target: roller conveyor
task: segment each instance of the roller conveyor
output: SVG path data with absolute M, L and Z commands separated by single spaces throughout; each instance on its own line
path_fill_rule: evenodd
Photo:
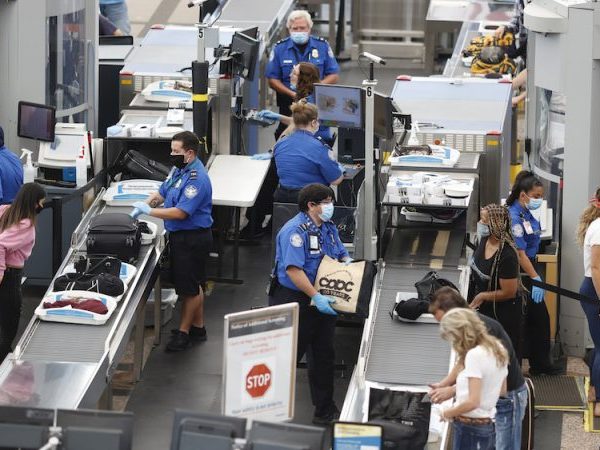
M 48 408 L 95 408 L 125 351 L 130 336 L 135 325 L 143 331 L 145 301 L 157 278 L 159 260 L 162 250 L 164 229 L 162 220 L 144 216 L 144 220 L 153 221 L 158 227 L 157 236 L 151 245 L 142 245 L 136 266 L 137 271 L 122 299 L 105 325 L 83 325 L 40 321 L 35 315 L 15 347 L 15 352 L 8 357 L 0 367 L 0 404 L 15 404 L 14 399 L 5 399 L 2 392 L 29 392 L 15 403 L 22 406 L 34 406 Z M 105 212 L 130 212 L 132 208 L 107 206 L 101 199 L 104 192 L 102 189 L 73 234 L 72 245 L 57 273 L 61 273 L 70 262 L 85 249 L 87 228 L 91 218 Z M 134 377 L 138 377 L 141 370 L 141 348 L 136 348 L 134 359 Z M 136 332 L 136 347 L 141 343 Z M 154 303 L 160 307 L 160 298 Z

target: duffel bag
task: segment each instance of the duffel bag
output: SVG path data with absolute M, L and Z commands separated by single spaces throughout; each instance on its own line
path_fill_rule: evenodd
M 134 263 L 138 257 L 141 245 L 141 232 L 137 220 L 125 213 L 106 213 L 93 217 L 90 221 L 87 240 L 87 255 L 114 255 L 123 262 Z
M 132 178 L 139 178 L 160 181 L 164 181 L 170 173 L 170 168 L 163 164 L 149 158 L 137 151 L 133 150 L 129 150 L 124 157 L 123 164 L 124 173 Z
M 317 291 L 323 295 L 334 298 L 336 302 L 330 306 L 342 315 L 350 315 L 361 318 L 367 318 L 369 313 L 369 306 L 374 279 L 377 270 L 374 263 L 367 261 L 354 261 L 347 265 L 325 255 L 320 263 L 314 286 Z
M 438 273 L 434 271 L 430 271 L 420 280 L 414 284 L 417 291 L 419 300 L 430 302 L 433 295 L 440 288 L 448 286 L 458 291 L 460 290 L 451 282 L 443 278 L 439 277 Z
M 114 297 L 118 297 L 124 293 L 124 283 L 119 277 L 109 274 L 104 273 L 96 274 L 66 273 L 55 280 L 53 287 L 53 291 L 57 292 L 62 291 L 75 290 L 96 292 Z

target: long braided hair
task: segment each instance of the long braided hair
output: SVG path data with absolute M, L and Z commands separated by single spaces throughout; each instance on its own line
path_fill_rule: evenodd
M 498 267 L 503 250 L 506 246 L 510 247 L 515 254 L 518 266 L 518 252 L 511 229 L 511 220 L 507 207 L 494 204 L 490 204 L 482 208 L 488 212 L 490 235 L 499 240 L 499 248 L 494 258 L 490 273 L 490 278 L 488 286 L 488 291 L 496 290 L 499 285 Z M 524 288 L 521 281 L 519 266 L 517 268 L 518 280 L 518 292 L 522 292 Z M 495 299 L 493 303 L 495 313 Z

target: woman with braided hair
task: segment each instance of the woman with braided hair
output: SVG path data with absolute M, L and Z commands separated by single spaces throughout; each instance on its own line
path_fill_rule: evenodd
M 521 348 L 520 344 L 523 312 L 520 293 L 521 285 L 519 275 L 519 265 L 517 251 L 511 231 L 511 223 L 509 213 L 505 207 L 494 204 L 490 204 L 481 209 L 480 220 L 478 227 L 479 244 L 473 256 L 471 263 L 471 276 L 469 294 L 470 306 L 485 315 L 493 318 L 500 322 L 509 336 L 515 349 L 519 362 L 521 359 Z

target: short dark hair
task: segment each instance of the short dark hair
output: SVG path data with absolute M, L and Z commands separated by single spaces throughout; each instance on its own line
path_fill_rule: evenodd
M 200 139 L 192 132 L 188 131 L 184 131 L 176 134 L 172 137 L 172 141 L 177 141 L 182 143 L 183 149 L 188 150 L 192 150 L 196 153 L 198 153 L 200 144 Z
M 308 203 L 313 202 L 318 203 L 328 198 L 334 199 L 335 197 L 334 191 L 328 186 L 318 183 L 314 183 L 306 186 L 300 190 L 298 197 L 298 206 L 300 211 L 304 212 L 308 211 Z
M 469 306 L 467 302 L 455 288 L 447 286 L 436 290 L 432 296 L 429 308 L 429 312 L 433 314 L 438 310 L 442 310 L 445 313 L 454 308 L 464 308 Z

